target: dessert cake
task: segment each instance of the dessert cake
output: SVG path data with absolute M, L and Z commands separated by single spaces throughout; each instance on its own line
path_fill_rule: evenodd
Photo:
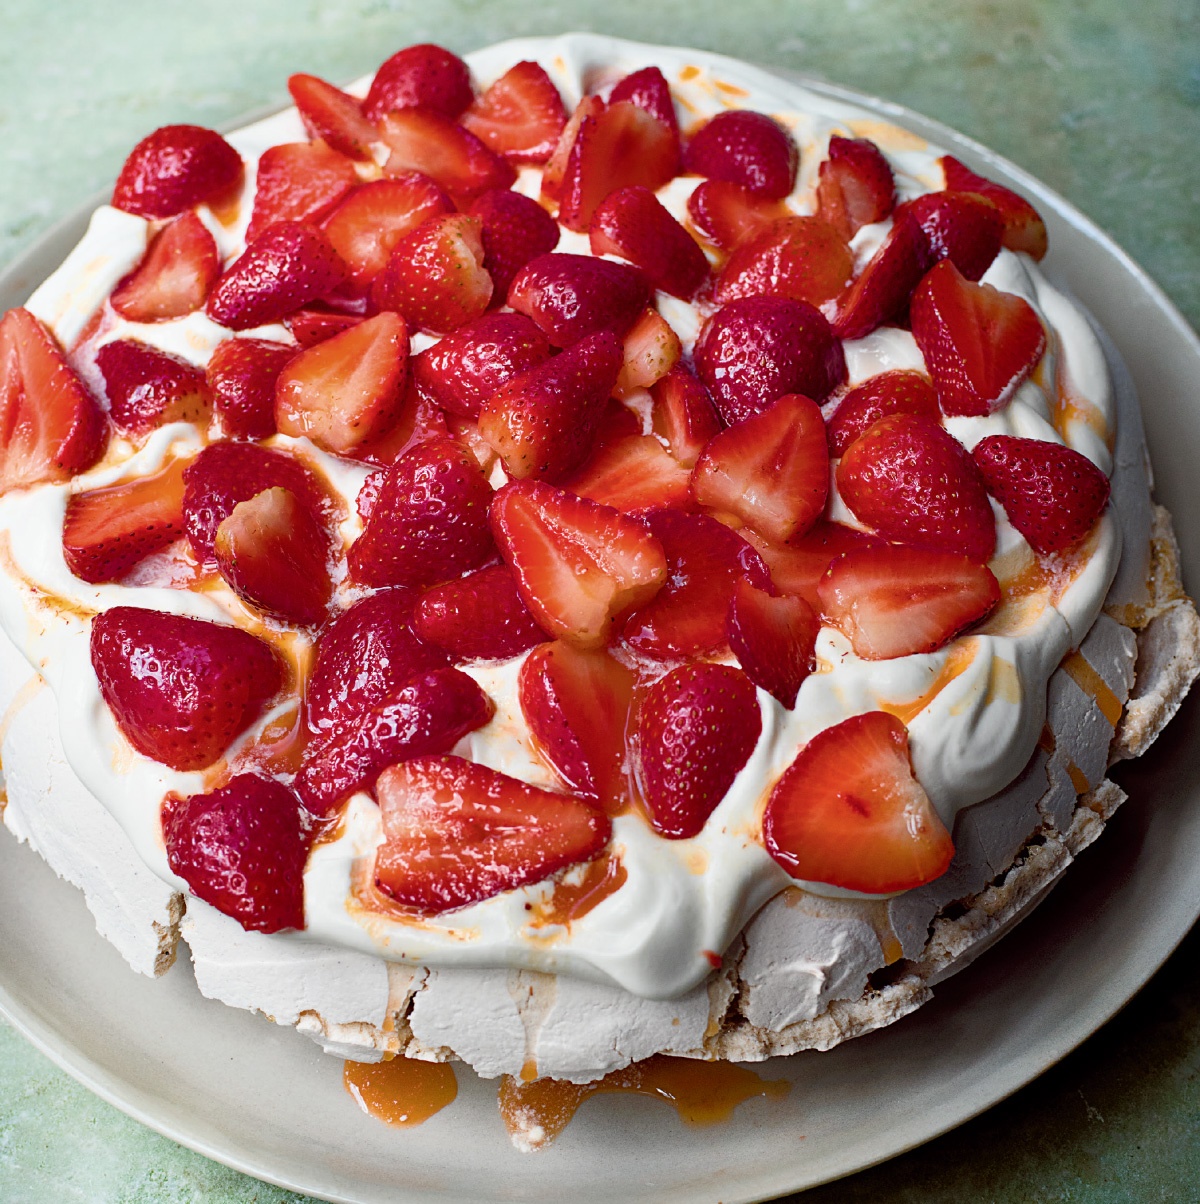
M 1147 749 L 1200 669 L 1197 615 L 1182 589 L 1168 515 L 1153 504 L 1135 394 L 1099 332 L 1039 270 L 1047 232 L 1027 200 L 876 116 L 719 56 L 575 35 L 502 44 L 461 59 L 434 46 L 407 47 L 346 92 L 308 74 L 288 81 L 296 107 L 229 135 L 170 125 L 138 143 L 80 245 L 26 303 L 0 321 L 0 643 L 6 826 L 85 892 L 99 929 L 140 973 L 163 974 L 185 941 L 202 993 L 295 1027 L 341 1057 L 461 1059 L 481 1073 L 589 1081 L 654 1053 L 743 1060 L 831 1045 L 899 1019 L 1033 907 L 1124 799 L 1106 767 Z

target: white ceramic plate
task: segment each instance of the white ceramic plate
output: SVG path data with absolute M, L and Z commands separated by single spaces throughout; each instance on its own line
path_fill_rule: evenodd
M 512 1150 L 497 1111 L 495 1086 L 462 1071 L 457 1102 L 417 1129 L 395 1131 L 364 1116 L 341 1087 L 341 1064 L 292 1032 L 200 997 L 186 963 L 156 982 L 135 975 L 97 934 L 79 894 L 5 833 L 0 845 L 0 1010 L 55 1062 L 105 1099 L 166 1136 L 230 1166 L 293 1190 L 356 1204 L 427 1201 L 736 1202 L 760 1200 L 844 1176 L 918 1145 L 974 1116 L 1032 1080 L 1100 1027 L 1152 976 L 1200 914 L 1200 764 L 1190 754 L 1200 736 L 1200 707 L 1186 707 L 1145 764 L 1119 774 L 1133 797 L 1101 839 L 1019 932 L 938 991 L 936 1000 L 899 1025 L 824 1053 L 764 1063 L 763 1074 L 794 1083 L 785 1100 L 751 1100 L 720 1128 L 689 1129 L 661 1103 L 619 1096 L 594 1097 L 553 1147 L 533 1157 Z M 1178 517 L 1186 564 L 1200 564 L 1200 523 L 1192 519 L 1200 414 L 1194 403 L 1200 341 L 1151 280 L 1093 224 L 1036 180 L 961 135 L 896 106 L 804 79 L 815 90 L 874 109 L 1032 197 L 1047 221 L 1052 251 L 1046 266 L 1100 319 L 1124 357 L 1142 399 L 1160 497 Z M 0 310 L 19 303 L 60 262 L 83 231 L 91 205 L 51 231 L 0 277 Z

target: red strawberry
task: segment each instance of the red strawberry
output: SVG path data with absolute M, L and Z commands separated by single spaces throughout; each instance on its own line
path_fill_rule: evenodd
M 399 312 L 413 327 L 439 334 L 451 332 L 485 312 L 492 295 L 493 281 L 485 269 L 480 221 L 467 215 L 455 214 L 431 218 L 399 241 L 372 288 L 372 299 L 377 308 Z
M 481 235 L 484 249 L 484 266 L 493 279 L 493 300 L 503 300 L 517 272 L 533 259 L 553 251 L 559 242 L 560 232 L 558 225 L 542 206 L 532 199 L 507 189 L 496 189 L 485 192 L 473 201 L 468 213 L 482 223 Z
M 1001 599 L 997 580 L 986 566 L 960 554 L 898 545 L 886 545 L 849 551 L 834 561 L 818 586 L 823 614 L 849 638 L 856 655 L 871 661 L 936 651 L 965 629 L 983 620 Z
M 522 665 L 519 677 L 519 702 L 536 747 L 568 790 L 614 816 L 629 803 L 628 726 L 636 679 L 633 672 L 602 649 L 582 650 L 560 640 L 537 647 Z
M 637 738 L 639 776 L 653 828 L 668 839 L 686 839 L 698 835 L 752 753 L 761 733 L 762 719 L 754 687 L 746 675 L 731 666 L 701 663 L 677 668 L 655 683 L 648 693 L 639 714 Z
M 333 589 L 330 571 L 331 539 L 308 507 L 286 488 L 274 487 L 238 504 L 217 529 L 214 546 L 218 570 L 236 594 L 247 604 L 280 621 L 302 625 L 319 624 L 325 617 Z
M 464 61 L 449 51 L 435 44 L 417 44 L 401 49 L 386 60 L 377 71 L 363 104 L 363 111 L 368 119 L 375 121 L 392 111 L 420 105 L 452 119 L 457 117 L 472 103 L 473 95 L 468 68 Z
M 620 79 L 613 87 L 609 96 L 609 104 L 628 101 L 647 111 L 673 131 L 678 139 L 678 121 L 668 83 L 659 67 L 651 66 L 634 72 Z
M 263 439 L 275 433 L 275 385 L 282 368 L 298 353 L 295 347 L 268 340 L 249 338 L 231 338 L 219 343 L 212 353 L 206 368 L 206 382 L 224 434 L 229 438 Z
M 966 280 L 950 260 L 943 260 L 926 275 L 912 297 L 911 316 L 913 335 L 925 358 L 944 414 L 984 416 L 1004 406 L 1040 360 L 1046 346 L 1046 333 L 1035 311 L 1023 298 Z
M 838 295 L 852 276 L 854 260 L 848 244 L 828 222 L 816 217 L 785 217 L 764 227 L 741 242 L 731 256 L 717 282 L 715 298 L 720 305 L 742 297 L 765 295 L 789 297 L 818 306 Z
M 929 265 L 931 258 L 926 237 L 914 216 L 905 208 L 896 211 L 891 230 L 884 241 L 839 301 L 834 330 L 843 339 L 863 338 L 880 325 L 897 319 L 902 315 L 915 288 Z
M 808 530 L 824 510 L 829 490 L 829 460 L 824 421 L 818 407 L 806 397 L 787 393 L 759 413 L 716 435 L 702 452 L 692 473 L 692 492 L 701 506 L 734 515 L 768 539 L 784 543 Z
M 318 77 L 298 72 L 289 77 L 287 86 L 310 138 L 319 139 L 336 152 L 359 161 L 372 161 L 371 145 L 380 139 L 375 124 L 364 116 L 361 104 L 358 100 Z
M 515 170 L 507 160 L 489 150 L 473 133 L 437 112 L 422 108 L 408 108 L 387 114 L 381 123 L 380 136 L 391 150 L 384 171 L 393 176 L 414 171 L 422 172 L 433 179 L 463 208 L 484 191 L 511 187 L 516 177 Z
M 206 311 L 213 320 L 230 329 L 242 330 L 277 321 L 303 306 L 326 296 L 346 279 L 346 267 L 323 233 L 312 226 L 296 222 L 284 222 L 271 227 L 255 240 L 222 276 L 208 299 Z
M 214 238 L 195 213 L 188 211 L 171 221 L 151 241 L 139 266 L 117 286 L 110 299 L 111 306 L 119 315 L 133 322 L 152 322 L 182 317 L 200 308 L 220 273 L 221 264 Z
M 421 443 L 452 438 L 446 414 L 414 385 L 411 376 L 403 397 L 399 416 L 391 427 L 381 438 L 361 444 L 351 453 L 354 458 L 366 463 L 387 467 L 392 466 L 407 451 Z
M 576 862 L 592 860 L 605 846 L 611 833 L 608 819 L 581 801 L 529 785 L 484 766 L 453 757 L 412 760 L 392 768 L 382 775 L 378 787 L 385 839 L 375 858 L 376 885 L 403 905 L 434 913 L 456 909 L 539 881 Z
M 653 425 L 654 433 L 665 440 L 674 459 L 685 468 L 693 467 L 706 444 L 722 427 L 708 391 L 685 367 L 677 365 L 651 388 L 654 400 Z
M 113 423 L 125 433 L 140 436 L 159 426 L 174 422 L 189 422 L 205 427 L 210 414 L 211 402 L 204 372 L 178 357 L 130 339 L 117 339 L 102 346 L 97 352 L 96 363 L 104 379 Z
M 920 372 L 899 369 L 882 372 L 858 385 L 844 396 L 826 425 L 831 456 L 840 457 L 854 441 L 879 419 L 893 413 L 921 414 L 935 421 L 941 420 L 937 397 L 928 378 Z
M 598 116 L 606 107 L 604 102 L 598 95 L 589 95 L 582 98 L 564 127 L 556 145 L 542 172 L 541 193 L 543 200 L 556 203 L 561 199 L 563 180 L 569 158 L 584 119 Z
M 665 551 L 667 571 L 664 587 L 630 616 L 623 629 L 623 641 L 637 653 L 659 660 L 681 659 L 717 651 L 726 644 L 725 620 L 736 581 L 746 576 L 755 586 L 768 587 L 770 578 L 755 550 L 737 534 L 710 517 L 671 510 L 656 510 L 643 516 L 642 522 Z
M 322 308 L 300 308 L 285 318 L 284 322 L 300 347 L 305 349 L 325 340 L 337 333 L 357 324 L 363 320 L 361 315 L 338 312 Z
M 399 241 L 431 218 L 453 212 L 453 202 L 435 182 L 418 172 L 411 172 L 391 178 L 373 181 L 362 185 L 350 193 L 324 221 L 323 228 L 332 245 L 348 267 L 350 284 L 355 291 L 366 290 L 384 268 Z
M 649 435 L 634 434 L 598 447 L 580 470 L 565 482 L 565 487 L 572 492 L 623 512 L 631 512 L 664 507 L 683 509 L 689 506 L 689 472 L 673 459 L 655 437 Z
M 780 297 L 750 297 L 731 302 L 707 320 L 697 340 L 694 355 L 698 375 L 712 393 L 722 420 L 731 425 L 763 410 L 784 393 L 801 393 L 819 403 L 845 378 L 845 362 L 841 346 L 823 315 L 807 303 Z
M 339 454 L 348 454 L 360 445 L 387 432 L 400 413 L 407 375 L 408 337 L 403 318 L 393 313 L 381 313 L 295 355 L 280 372 L 275 385 L 275 420 L 280 432 L 297 437 L 305 436 L 324 449 Z
M 1009 189 L 974 173 L 954 157 L 948 155 L 939 160 L 945 174 L 946 189 L 977 194 L 995 206 L 999 211 L 1004 225 L 1003 244 L 1008 249 L 1027 253 L 1037 260 L 1043 258 L 1047 249 L 1047 236 L 1045 224 L 1035 208 L 1023 197 Z
M 416 445 L 403 454 L 387 472 L 366 528 L 349 550 L 350 575 L 355 581 L 368 586 L 406 585 L 416 587 L 435 585 L 484 564 L 494 553 L 487 512 L 493 494 L 476 461 L 464 447 L 449 440 L 439 439 Z
M 494 707 L 473 679 L 456 669 L 442 668 L 410 680 L 386 700 L 333 729 L 326 742 L 308 745 L 294 786 L 308 810 L 317 815 L 328 815 L 350 794 L 359 790 L 372 790 L 381 771 L 397 762 L 449 752 L 464 736 L 490 722 Z
M 787 709 L 794 708 L 800 686 L 813 669 L 815 642 L 822 623 L 809 604 L 799 596 L 774 597 L 743 578 L 735 585 L 726 622 L 728 642 L 742 669 L 754 684 L 771 694 Z
M 879 546 L 883 542 L 877 537 L 842 524 L 818 520 L 806 533 L 788 544 L 778 544 L 763 538 L 750 529 L 743 531 L 746 537 L 767 565 L 773 585 L 782 594 L 800 597 L 815 611 L 820 611 L 818 584 L 833 560 L 843 553 L 860 547 Z
M 961 444 L 931 419 L 920 415 L 897 413 L 880 420 L 851 445 L 838 464 L 836 478 L 840 495 L 860 521 L 874 528 L 884 539 L 916 546 L 961 553 L 981 562 L 989 560 L 995 545 L 995 522 L 980 470 Z
M 702 236 L 719 248 L 730 251 L 744 240 L 777 220 L 788 216 L 789 210 L 780 200 L 763 197 L 727 180 L 704 180 L 688 197 L 688 212 L 692 223 Z
M 70 495 L 63 524 L 63 553 L 67 566 L 75 576 L 94 584 L 119 580 L 142 559 L 166 547 L 183 534 L 183 463 L 177 460 L 155 475 Z
M 557 89 L 544 69 L 535 62 L 523 61 L 516 64 L 496 80 L 462 115 L 461 123 L 491 150 L 516 163 L 544 163 L 551 155 L 567 121 L 567 114 Z
M 581 340 L 565 352 L 511 378 L 484 404 L 479 417 L 480 433 L 499 454 L 512 477 L 558 480 L 582 462 L 590 449 L 594 431 L 614 386 L 622 363 L 622 346 L 611 331 L 601 331 Z
M 238 152 L 216 132 L 201 127 L 183 124 L 161 127 L 139 142 L 125 161 L 114 189 L 112 203 L 116 208 L 148 218 L 172 217 L 203 202 L 219 203 L 231 198 L 243 181 L 243 164 Z
M 833 226 L 843 239 L 850 240 L 862 226 L 881 222 L 892 210 L 895 203 L 895 186 L 892 172 L 887 160 L 874 143 L 865 139 L 850 139 L 834 135 L 829 140 L 829 157 L 819 165 L 817 192 L 818 214 Z
M 648 307 L 625 335 L 623 346 L 623 363 L 612 393 L 619 399 L 627 400 L 636 395 L 638 391 L 650 388 L 675 368 L 682 354 L 682 346 L 677 334 L 656 310 Z
M 484 568 L 434 588 L 424 595 L 414 611 L 414 627 L 420 638 L 445 650 L 457 660 L 507 660 L 547 640 L 547 636 L 537 624 L 520 597 L 512 572 L 505 564 Z
M 413 380 L 445 410 L 468 418 L 478 418 L 481 408 L 501 386 L 518 374 L 540 365 L 550 357 L 550 347 L 538 327 L 525 315 L 513 313 L 486 314 L 445 337 L 412 359 Z
M 108 426 L 101 407 L 71 367 L 54 338 L 36 317 L 23 307 L 6 312 L 0 322 L 0 491 L 50 481 L 62 481 L 92 466 L 104 450 Z
M 766 850 L 793 877 L 873 894 L 900 892 L 931 882 L 947 870 L 955 852 L 951 837 L 913 772 L 906 729 L 899 720 L 884 711 L 858 715 L 819 733 L 805 745 L 772 792 L 762 821 Z
M 281 222 L 318 222 L 359 182 L 353 161 L 322 143 L 312 143 L 292 143 L 273 146 L 264 151 L 258 163 L 253 211 L 246 232 L 246 243 L 252 242 L 272 225 Z
M 186 881 L 192 893 L 239 922 L 245 930 L 272 933 L 286 928 L 305 928 L 303 876 L 310 842 L 298 800 L 291 790 L 275 780 L 248 773 L 235 776 L 218 790 L 181 799 L 170 797 L 163 813 L 163 833 L 170 870 Z
M 513 569 L 522 598 L 541 627 L 553 636 L 584 648 L 605 645 L 619 619 L 654 596 L 666 579 L 666 563 L 660 542 L 639 523 L 606 506 L 577 497 L 537 481 L 517 481 L 497 491 L 491 507 L 492 528 L 503 557 Z
M 281 663 L 267 643 L 237 628 L 146 609 L 118 605 L 95 616 L 91 626 L 90 655 L 103 697 L 123 734 L 138 752 L 173 769 L 185 771 L 205 768 L 223 755 L 233 739 L 257 719 L 284 682 Z
M 1088 458 L 1073 449 L 1048 441 L 999 435 L 985 437 L 974 447 L 973 456 L 982 473 L 989 492 L 1000 502 L 1013 526 L 1023 535 L 1036 552 L 1046 554 L 1066 551 L 1089 535 L 1106 506 L 1110 492 L 1109 479 Z
M 594 255 L 614 255 L 627 260 L 642 269 L 652 287 L 685 299 L 691 298 L 707 278 L 709 269 L 706 257 L 691 235 L 677 222 L 649 189 L 641 186 L 631 186 L 614 190 L 598 204 L 591 219 L 589 231 L 590 246 Z
M 975 195 L 963 192 L 936 192 L 922 195 L 906 203 L 906 207 L 919 224 L 926 238 L 931 260 L 949 259 L 969 281 L 977 281 L 986 272 L 1001 248 L 1003 224 L 997 208 Z
M 787 196 L 794 187 L 799 159 L 796 143 L 788 132 L 772 118 L 753 111 L 733 109 L 718 113 L 691 135 L 686 147 L 684 159 L 685 169 L 689 172 L 735 184 L 763 197 L 777 199 Z

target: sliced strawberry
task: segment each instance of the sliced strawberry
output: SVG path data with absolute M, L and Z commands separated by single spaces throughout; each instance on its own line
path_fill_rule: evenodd
M 413 759 L 382 774 L 378 786 L 385 841 L 376 854 L 375 873 L 378 886 L 403 905 L 434 913 L 456 909 L 542 880 L 569 865 L 594 858 L 606 846 L 611 830 L 607 817 L 576 799 L 534 787 L 484 766 L 454 757 Z
M 683 365 L 676 365 L 652 387 L 654 402 L 652 421 L 655 434 L 665 440 L 674 459 L 685 468 L 693 467 L 707 443 L 722 427 L 708 390 Z
M 289 77 L 287 86 L 310 138 L 320 140 L 336 152 L 355 160 L 370 162 L 372 158 L 371 146 L 380 139 L 375 124 L 363 115 L 361 102 L 318 77 L 298 72 Z
M 137 144 L 124 163 L 115 186 L 112 201 L 113 207 L 148 218 L 157 219 L 172 217 L 202 202 L 219 203 L 232 197 L 243 181 L 243 163 L 237 151 L 217 133 L 199 126 L 181 124 L 160 127 Z
M 349 550 L 350 576 L 359 583 L 374 587 L 393 585 L 431 586 L 483 565 L 494 552 L 487 512 L 493 493 L 473 456 L 462 446 L 448 440 L 433 440 L 410 448 L 388 470 L 365 530 Z
M 850 240 L 862 226 L 881 222 L 893 209 L 895 202 L 895 184 L 891 169 L 886 158 L 874 143 L 865 139 L 850 139 L 835 135 L 830 138 L 828 158 L 820 164 L 816 193 L 819 215 L 837 231 L 843 239 Z
M 697 340 L 694 355 L 697 373 L 712 394 L 722 420 L 729 426 L 762 411 L 784 393 L 800 393 L 819 403 L 845 378 L 846 368 L 841 345 L 821 312 L 803 302 L 781 297 L 750 297 L 731 302 L 707 320 Z
M 224 434 L 229 438 L 263 439 L 275 433 L 275 382 L 284 367 L 298 352 L 295 347 L 268 340 L 249 338 L 230 338 L 218 344 L 208 362 L 205 375 L 209 392 Z
M 352 326 L 356 325 L 363 320 L 361 315 L 314 307 L 310 308 L 302 308 L 285 317 L 284 323 L 292 334 L 299 346 L 303 349 L 313 346 Z
M 826 425 L 831 456 L 840 457 L 854 441 L 879 419 L 894 413 L 921 414 L 935 421 L 941 420 L 935 391 L 928 378 L 921 372 L 898 369 L 883 372 L 863 382 L 844 396 Z
M 542 172 L 541 195 L 543 199 L 556 204 L 561 198 L 563 180 L 571 150 L 577 138 L 580 127 L 585 119 L 598 116 L 605 108 L 605 102 L 597 94 L 583 97 L 566 123 L 555 147 Z
M 762 719 L 754 687 L 746 675 L 731 666 L 702 663 L 676 668 L 651 686 L 639 714 L 637 740 L 639 777 L 653 828 L 668 839 L 685 839 L 697 836 L 751 755 L 761 733 Z
M 914 289 L 919 283 L 931 260 L 927 239 L 916 219 L 908 210 L 902 208 L 896 212 L 892 228 L 884 241 L 839 301 L 834 328 L 840 339 L 856 339 L 864 337 L 879 326 L 902 316 Z
M 814 649 L 821 622 L 811 606 L 800 596 L 774 597 L 743 579 L 735 585 L 726 622 L 728 642 L 742 669 L 754 684 L 771 694 L 787 709 L 794 708 L 799 688 L 814 666 Z
M 595 208 L 589 227 L 590 246 L 594 255 L 615 255 L 641 268 L 652 287 L 686 300 L 692 297 L 708 277 L 708 262 L 698 244 L 661 203 L 650 189 L 640 186 L 630 186 L 611 191 Z
M 872 894 L 900 892 L 931 882 L 947 870 L 955 852 L 952 839 L 913 772 L 907 732 L 898 718 L 880 710 L 853 717 L 817 734 L 799 753 L 771 794 L 763 819 L 764 843 L 769 854 L 794 878 Z
M 572 492 L 623 512 L 631 512 L 667 507 L 682 509 L 689 507 L 689 471 L 677 463 L 652 435 L 633 434 L 625 438 L 612 441 L 597 449 L 580 470 L 565 482 L 564 486 Z
M 836 475 L 838 491 L 859 520 L 889 540 L 933 549 L 956 552 L 985 563 L 994 552 L 995 522 L 982 476 L 972 457 L 955 438 L 926 416 L 900 413 L 881 419 L 851 445 L 839 462 Z
M 176 461 L 151 476 L 74 494 L 69 498 L 63 525 L 63 554 L 68 568 L 77 578 L 94 583 L 117 581 L 145 557 L 163 549 L 183 534 L 183 462 Z
M 261 156 L 258 163 L 253 211 L 246 232 L 247 243 L 252 242 L 271 226 L 279 222 L 317 222 L 334 208 L 359 181 L 353 161 L 322 143 L 312 143 L 290 143 L 269 147 Z
M 454 668 L 442 668 L 410 680 L 386 700 L 335 728 L 324 742 L 308 745 L 294 786 L 308 810 L 317 815 L 328 815 L 353 792 L 374 789 L 379 773 L 397 762 L 449 752 L 466 735 L 489 722 L 495 708 L 473 679 Z
M 141 608 L 118 606 L 98 614 L 91 623 L 90 654 L 102 696 L 123 734 L 138 752 L 175 770 L 200 770 L 220 758 L 234 738 L 256 720 L 284 682 L 281 663 L 268 644 L 238 628 Z
M 790 134 L 770 117 L 749 110 L 733 109 L 718 113 L 692 134 L 685 149 L 684 164 L 688 172 L 735 184 L 752 193 L 771 199 L 779 199 L 788 195 L 794 187 L 799 160 L 798 148 Z
M 656 310 L 648 307 L 625 335 L 623 346 L 623 362 L 613 393 L 618 399 L 627 400 L 641 390 L 648 389 L 674 369 L 682 354 L 682 346 L 676 333 Z
M 678 120 L 668 82 L 659 67 L 650 66 L 631 73 L 616 82 L 609 95 L 609 104 L 628 101 L 650 113 L 675 133 L 677 140 L 679 132 Z
M 322 449 L 345 455 L 364 443 L 385 433 L 399 416 L 407 374 L 408 336 L 403 318 L 394 313 L 381 313 L 295 355 L 278 376 L 275 389 L 275 421 L 280 432 L 297 437 L 308 437 Z
M 176 356 L 130 339 L 117 339 L 103 345 L 97 352 L 96 363 L 104 379 L 113 423 L 125 433 L 140 436 L 159 426 L 174 422 L 190 422 L 200 426 L 206 426 L 211 410 L 211 400 L 204 372 Z
M 446 414 L 421 390 L 414 385 L 411 376 L 404 394 L 398 419 L 380 438 L 359 444 L 350 454 L 353 458 L 368 464 L 389 467 L 414 446 L 433 440 L 446 440 L 451 438 Z
M 492 528 L 503 557 L 513 569 L 521 596 L 541 627 L 552 636 L 582 648 L 605 645 L 619 619 L 654 596 L 666 579 L 666 563 L 661 544 L 644 526 L 613 509 L 535 481 L 517 481 L 497 491 L 491 507 Z
M 548 640 L 547 635 L 539 626 L 520 597 L 512 571 L 505 565 L 493 565 L 433 588 L 423 596 L 414 613 L 414 627 L 420 638 L 445 650 L 457 660 L 506 660 Z
M 92 466 L 103 452 L 108 430 L 103 410 L 68 362 L 51 333 L 29 310 L 19 308 L 8 311 L 0 321 L 0 491 L 50 481 L 62 481 Z
M 534 200 L 508 189 L 495 189 L 483 193 L 471 203 L 468 213 L 482 223 L 481 235 L 484 249 L 484 266 L 493 279 L 493 301 L 503 301 L 515 276 L 530 261 L 554 250 L 560 238 L 560 229 L 552 217 Z
M 451 119 L 458 117 L 472 102 L 473 96 L 468 67 L 463 60 L 444 48 L 434 44 L 417 44 L 403 48 L 384 61 L 376 73 L 363 104 L 363 111 L 368 119 L 375 121 L 392 111 L 420 106 L 433 110 Z
M 963 192 L 936 192 L 922 195 L 906 203 L 906 208 L 919 223 L 926 238 L 931 260 L 949 259 L 969 281 L 977 281 L 986 271 L 1001 249 L 1003 225 L 998 209 L 978 196 Z
M 844 552 L 861 547 L 879 546 L 884 542 L 877 537 L 839 523 L 818 520 L 805 534 L 788 544 L 780 544 L 764 539 L 748 528 L 743 532 L 769 569 L 772 583 L 781 594 L 803 598 L 814 611 L 821 611 L 817 585 L 831 563 Z
M 1013 525 L 1037 552 L 1047 554 L 1065 551 L 1082 541 L 1092 530 L 1108 502 L 1111 484 L 1102 471 L 1085 456 L 1070 448 L 1048 441 L 999 435 L 985 437 L 973 448 L 973 457 L 982 472 L 988 491 L 1000 502 Z
M 220 273 L 220 259 L 213 236 L 194 213 L 189 211 L 172 220 L 151 241 L 139 266 L 117 286 L 110 299 L 111 306 L 119 315 L 133 322 L 153 322 L 182 317 L 201 308 Z
M 756 586 L 767 588 L 770 580 L 765 566 L 752 547 L 736 533 L 710 517 L 671 510 L 657 510 L 643 516 L 643 523 L 665 551 L 667 573 L 664 587 L 630 616 L 623 629 L 623 641 L 637 653 L 659 660 L 681 659 L 717 651 L 726 644 L 725 620 L 736 581 L 746 576 Z
M 912 297 L 911 316 L 913 335 L 925 358 L 944 414 L 984 416 L 1004 406 L 1040 360 L 1046 346 L 1046 333 L 1034 309 L 1021 297 L 966 280 L 950 260 L 944 260 L 929 271 Z
M 960 554 L 898 545 L 886 545 L 847 552 L 834 561 L 818 586 L 823 614 L 849 638 L 856 655 L 872 661 L 935 651 L 966 629 L 983 620 L 1000 600 L 998 581 L 986 566 Z
M 348 267 L 350 285 L 356 291 L 365 291 L 384 268 L 399 241 L 431 218 L 453 212 L 453 204 L 445 192 L 432 180 L 418 172 L 410 172 L 392 178 L 372 181 L 356 188 L 324 219 L 323 228 L 332 245 Z
M 978 194 L 998 209 L 1004 225 L 1003 244 L 1009 250 L 1026 252 L 1036 260 L 1043 258 L 1047 249 L 1047 236 L 1045 224 L 1035 208 L 1026 199 L 1010 189 L 978 175 L 952 156 L 946 155 L 940 161 L 944 173 L 947 189 Z
M 516 64 L 496 80 L 462 115 L 462 124 L 494 152 L 516 163 L 543 163 L 550 157 L 567 122 L 567 114 L 558 90 L 544 69 L 535 62 L 523 61 Z
M 499 456 L 483 437 L 475 420 L 446 412 L 444 418 L 447 434 L 468 449 L 477 461 L 490 481 L 492 471 L 499 462 Z
M 557 481 L 583 461 L 591 446 L 592 436 L 617 379 L 622 361 L 622 345 L 611 331 L 601 331 L 577 342 L 565 352 L 511 378 L 484 404 L 479 417 L 480 433 L 502 458 L 510 475 L 519 478 L 533 477 Z
M 788 209 L 780 200 L 764 197 L 726 180 L 710 179 L 700 183 L 688 197 L 688 211 L 692 224 L 703 237 L 720 249 L 730 250 L 772 223 L 789 215 Z
M 716 435 L 702 452 L 692 473 L 692 493 L 702 506 L 733 515 L 771 541 L 786 542 L 808 530 L 824 510 L 829 490 L 829 460 L 824 421 L 817 405 L 804 396 L 787 393 L 759 413 Z
M 323 233 L 311 225 L 287 221 L 271 227 L 255 240 L 222 276 L 208 299 L 205 312 L 216 322 L 230 329 L 243 330 L 279 320 L 303 306 L 327 296 L 345 280 L 347 272 L 345 265 Z
M 720 305 L 742 297 L 766 295 L 789 297 L 817 306 L 839 295 L 852 275 L 854 260 L 848 244 L 829 223 L 818 217 L 784 217 L 749 236 L 734 251 L 718 279 L 714 297 Z

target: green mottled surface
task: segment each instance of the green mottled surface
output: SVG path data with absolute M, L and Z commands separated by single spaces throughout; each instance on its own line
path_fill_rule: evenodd
M 949 123 L 1003 153 L 1059 190 L 1108 231 L 1155 277 L 1193 324 L 1200 324 L 1200 10 L 1195 0 L 1078 0 L 836 0 L 693 0 L 491 3 L 479 0 L 213 0 L 192 4 L 0 0 L 0 262 L 5 262 L 114 176 L 130 146 L 153 127 L 174 120 L 220 126 L 241 113 L 284 100 L 286 74 L 303 69 L 337 80 L 361 74 L 403 43 L 435 39 L 461 51 L 509 36 L 587 29 L 650 41 L 689 44 L 815 74 L 897 101 Z M 1053 1201 L 1200 1200 L 1200 936 L 1193 935 L 1132 1005 L 1064 1063 L 987 1115 L 896 1161 L 805 1197 L 806 1201 Z M 0 1200 L 7 1202 L 272 1202 L 299 1199 L 227 1170 L 148 1131 L 80 1088 L 0 1022 Z

